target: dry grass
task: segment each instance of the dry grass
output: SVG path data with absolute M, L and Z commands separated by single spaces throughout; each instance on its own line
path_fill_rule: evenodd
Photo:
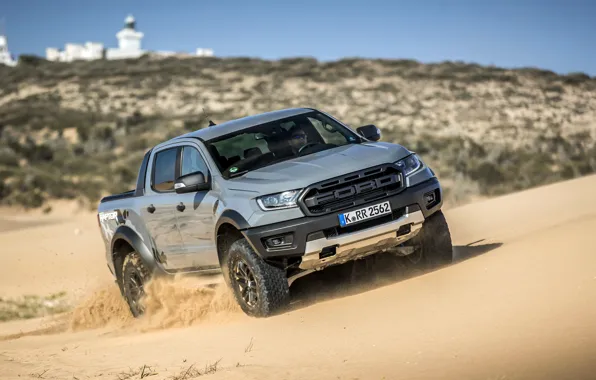
M 213 363 L 207 365 L 202 369 L 197 369 L 194 364 L 190 365 L 187 369 L 183 370 L 177 375 L 172 376 L 170 379 L 173 380 L 182 380 L 196 378 L 205 375 L 216 373 L 218 369 L 218 365 L 221 359 Z
M 251 336 L 251 339 L 249 343 L 245 349 L 245 353 L 248 353 L 252 351 L 253 347 L 253 339 Z
M 43 379 L 45 374 L 50 370 L 45 370 L 38 373 L 31 373 L 30 376 L 34 378 Z
M 183 380 L 196 378 L 202 376 L 217 373 L 221 359 L 220 359 L 213 363 L 207 364 L 202 368 L 197 368 L 195 364 L 192 364 L 182 370 L 177 374 L 167 377 L 171 380 Z M 131 368 L 126 371 L 122 371 L 116 375 L 116 380 L 125 380 L 142 379 L 160 374 L 155 368 L 145 365 L 133 369 Z
M 117 376 L 118 380 L 141 379 L 159 374 L 153 369 L 150 366 L 144 365 L 136 369 L 129 369 L 128 371 L 119 373 Z

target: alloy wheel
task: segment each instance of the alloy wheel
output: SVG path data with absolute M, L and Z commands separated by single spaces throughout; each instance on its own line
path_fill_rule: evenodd
M 145 293 L 143 287 L 143 282 L 141 277 L 138 272 L 134 271 L 127 276 L 127 280 L 124 285 L 127 287 L 131 304 L 136 308 L 139 313 L 143 313 L 144 308 L 140 301 Z
M 249 266 L 242 260 L 238 260 L 235 264 L 234 269 L 234 278 L 238 288 L 241 297 L 245 303 L 247 305 L 252 308 L 256 306 L 258 301 L 257 283 L 254 275 Z

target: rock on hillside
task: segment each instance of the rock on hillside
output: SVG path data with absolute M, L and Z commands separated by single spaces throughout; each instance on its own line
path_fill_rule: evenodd
M 383 129 L 384 140 L 402 143 L 417 151 L 434 166 L 446 186 L 449 204 L 465 202 L 476 196 L 489 196 L 592 173 L 596 170 L 596 79 L 580 73 L 563 76 L 539 69 L 507 69 L 452 62 L 424 64 L 409 60 L 377 60 L 349 59 L 325 63 L 306 58 L 273 61 L 239 58 L 178 58 L 60 63 L 25 56 L 16 68 L 0 67 L 0 203 L 40 206 L 50 198 L 83 198 L 95 203 L 103 193 L 127 190 L 132 186 L 142 153 L 153 144 L 181 133 L 207 126 L 205 112 L 216 122 L 280 108 L 308 106 L 326 110 L 354 127 L 372 122 Z

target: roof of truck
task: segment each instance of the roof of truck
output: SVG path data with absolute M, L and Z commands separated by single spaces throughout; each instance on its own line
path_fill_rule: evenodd
M 177 137 L 174 139 L 190 137 L 196 137 L 204 140 L 208 140 L 232 133 L 257 125 L 313 111 L 315 109 L 307 108 L 287 108 L 244 117 L 224 122 L 223 123 L 201 129 Z

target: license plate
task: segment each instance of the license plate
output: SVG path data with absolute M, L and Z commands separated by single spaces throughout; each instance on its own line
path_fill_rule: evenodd
M 373 205 L 356 210 L 344 213 L 338 215 L 340 223 L 340 226 L 344 227 L 351 224 L 356 223 L 377 217 L 386 214 L 391 213 L 391 208 L 390 203 L 391 202 L 387 201 L 382 203 Z

